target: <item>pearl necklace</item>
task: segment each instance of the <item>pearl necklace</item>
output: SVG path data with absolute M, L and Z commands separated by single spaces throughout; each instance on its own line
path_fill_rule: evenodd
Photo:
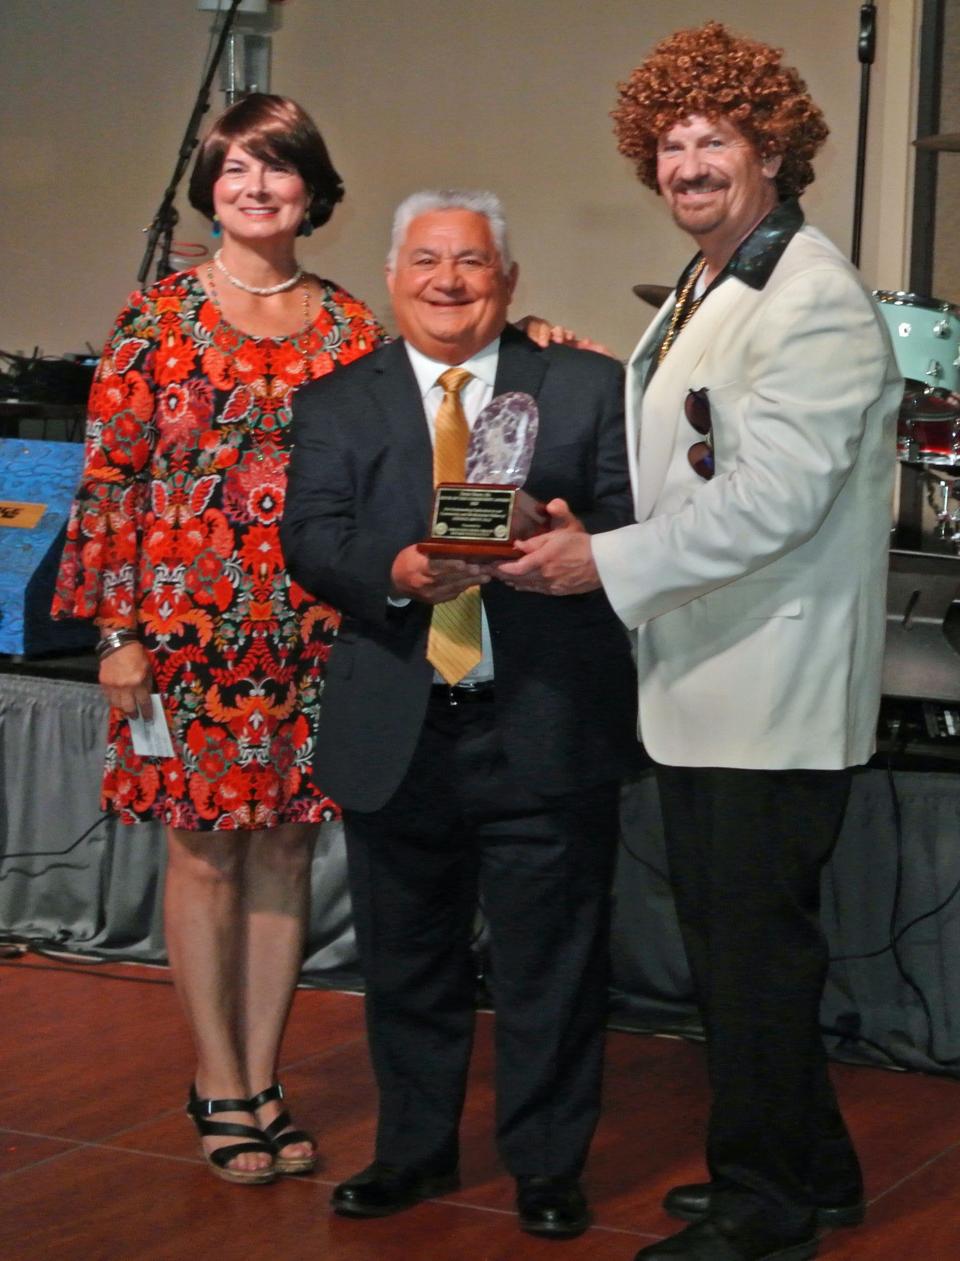
M 302 288 L 303 302 L 303 327 L 300 332 L 306 331 L 310 326 L 310 290 L 308 281 L 301 267 L 294 280 L 302 278 L 303 282 Z M 213 266 L 207 262 L 206 273 L 210 296 L 222 319 L 223 318 L 214 276 Z M 290 282 L 286 282 L 282 288 L 286 289 L 292 286 Z
M 304 274 L 303 266 L 298 265 L 295 273 L 288 279 L 273 286 L 261 287 L 250 285 L 232 274 L 227 268 L 222 259 L 222 249 L 218 249 L 214 256 L 214 263 L 230 283 L 242 290 L 255 296 L 271 296 L 291 289 L 300 281 Z

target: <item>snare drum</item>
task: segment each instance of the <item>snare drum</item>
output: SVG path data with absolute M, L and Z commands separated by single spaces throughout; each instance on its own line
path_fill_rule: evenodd
M 960 410 L 951 402 L 935 393 L 907 388 L 899 413 L 897 431 L 897 450 L 899 460 L 947 468 L 960 468 Z
M 897 363 L 907 382 L 916 382 L 920 388 L 957 393 L 960 389 L 960 309 L 950 303 L 910 293 L 878 290 L 873 293 L 892 338 Z

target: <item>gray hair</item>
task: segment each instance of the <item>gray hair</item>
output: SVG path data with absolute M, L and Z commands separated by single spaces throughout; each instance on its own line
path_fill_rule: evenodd
M 421 215 L 442 210 L 464 210 L 480 214 L 487 219 L 500 260 L 503 274 L 507 276 L 513 265 L 507 235 L 506 217 L 499 197 L 490 190 L 477 190 L 443 189 L 418 191 L 405 198 L 396 209 L 393 220 L 390 249 L 387 258 L 387 266 L 390 271 L 395 269 L 398 253 L 411 222 Z

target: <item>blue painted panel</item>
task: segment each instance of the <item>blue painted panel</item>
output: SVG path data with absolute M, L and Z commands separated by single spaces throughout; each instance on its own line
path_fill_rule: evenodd
M 47 569 L 57 564 L 62 546 L 62 533 L 82 468 L 84 449 L 82 444 L 9 438 L 0 440 L 0 500 L 46 504 L 46 512 L 34 528 L 0 527 L 0 653 L 28 655 L 57 648 L 66 650 L 90 645 L 96 633 L 83 623 L 53 623 L 48 615 L 52 583 L 33 583 L 35 604 L 47 600 L 46 608 L 32 608 L 24 628 L 28 585 L 47 560 Z

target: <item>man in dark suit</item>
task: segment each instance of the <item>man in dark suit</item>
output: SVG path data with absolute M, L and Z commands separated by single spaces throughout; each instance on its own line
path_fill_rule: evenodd
M 509 256 L 501 207 L 493 194 L 417 193 L 398 209 L 387 277 L 402 338 L 299 392 L 295 406 L 294 439 L 282 539 L 292 577 L 344 614 L 330 658 L 316 743 L 315 778 L 343 806 L 352 896 L 365 979 L 368 1032 L 380 1099 L 375 1162 L 334 1190 L 333 1207 L 344 1216 L 383 1216 L 458 1187 L 458 1132 L 473 1030 L 474 981 L 470 945 L 478 894 L 489 925 L 496 1032 L 497 1139 L 502 1158 L 517 1182 L 521 1227 L 533 1233 L 563 1236 L 580 1233 L 590 1220 L 578 1180 L 597 1119 L 606 995 L 609 886 L 618 826 L 618 782 L 629 764 L 635 724 L 632 667 L 626 635 L 601 592 L 566 599 L 514 591 L 495 579 L 493 565 L 426 558 L 416 546 L 427 534 L 435 480 L 450 480 L 450 441 L 459 441 L 493 395 L 522 390 L 537 398 L 540 426 L 526 487 L 561 525 L 575 516 L 589 532 L 608 530 L 631 520 L 619 365 L 606 357 L 556 344 L 540 348 L 506 323 L 517 271 Z

